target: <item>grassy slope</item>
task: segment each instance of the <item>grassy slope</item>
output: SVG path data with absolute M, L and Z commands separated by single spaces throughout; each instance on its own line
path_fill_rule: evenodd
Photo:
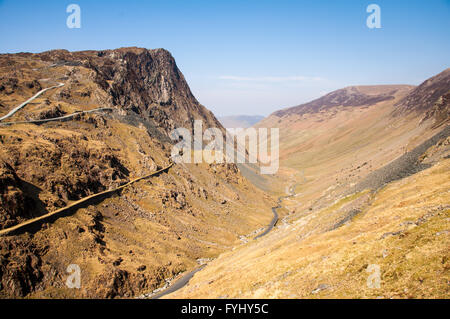
M 223 296 L 244 298 L 248 297 L 263 298 L 314 298 L 318 297 L 373 298 L 377 297 L 392 298 L 419 298 L 424 297 L 443 298 L 448 297 L 450 276 L 449 268 L 450 226 L 450 159 L 445 159 L 435 166 L 402 180 L 392 183 L 377 193 L 368 207 L 349 224 L 328 232 L 314 232 L 314 218 L 307 216 L 296 221 L 287 227 L 279 229 L 255 243 L 251 243 L 232 252 L 224 254 L 195 276 L 187 287 L 168 297 L 185 298 L 217 297 Z M 381 287 L 377 289 L 367 287 L 368 274 L 367 269 L 370 264 L 379 264 L 381 271 Z M 317 213 L 314 217 L 322 219 L 322 225 L 326 222 L 331 210 L 336 210 L 337 206 Z M 319 287 L 326 288 L 316 293 L 312 292 Z

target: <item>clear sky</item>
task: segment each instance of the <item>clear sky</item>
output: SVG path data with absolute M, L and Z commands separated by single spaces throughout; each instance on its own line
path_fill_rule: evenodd
M 278 109 L 302 103 L 344 86 L 363 84 L 417 84 L 450 66 L 450 0 L 374 0 L 368 1 L 346 0 L 315 1 L 287 0 L 131 0 L 124 1 L 114 0 L 44 0 L 38 1 L 0 0 L 0 52 L 38 52 L 59 48 L 71 50 L 109 49 L 127 46 L 168 49 L 173 55 L 197 99 L 217 115 L 250 114 L 266 115 Z M 381 7 L 381 29 L 369 29 L 366 24 L 367 6 L 373 2 Z M 73 3 L 81 6 L 81 29 L 68 29 L 66 7 Z

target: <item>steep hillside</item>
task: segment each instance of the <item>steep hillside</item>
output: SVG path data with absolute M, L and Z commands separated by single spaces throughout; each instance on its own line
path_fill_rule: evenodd
M 429 120 L 429 119 L 434 120 L 434 127 L 440 126 L 449 122 L 450 116 L 450 68 L 425 81 L 411 92 L 395 105 L 396 108 L 393 114 L 398 117 L 399 117 L 412 113 L 418 114 L 423 116 L 422 121 Z
M 450 89 L 450 67 L 442 72 L 425 81 L 413 90 L 400 101 L 396 104 L 397 114 L 415 111 L 420 112 L 427 111 L 433 107 L 435 103 L 437 103 L 441 97 L 447 94 L 448 96 Z
M 116 50 L 73 52 L 60 50 L 34 54 L 25 53 L 0 55 L 0 223 L 0 229 L 7 230 L 11 227 L 67 206 L 96 194 L 117 188 L 137 178 L 147 175 L 169 165 L 172 145 L 167 132 L 176 127 L 192 128 L 193 120 L 202 119 L 205 127 L 222 127 L 211 113 L 195 99 L 170 53 L 162 49 L 121 48 Z M 190 270 L 260 232 L 271 221 L 273 200 L 246 180 L 235 164 L 180 164 L 124 188 L 89 200 L 53 218 L 49 218 L 0 237 L 0 297 L 93 297 L 98 298 L 131 297 L 152 292 L 180 273 Z M 81 270 L 81 289 L 71 289 L 66 286 L 68 265 L 77 264 Z
M 412 86 L 404 85 L 381 85 L 379 86 L 353 86 L 334 91 L 316 100 L 297 106 L 281 110 L 273 113 L 273 116 L 282 117 L 296 114 L 297 115 L 301 115 L 309 113 L 317 113 L 327 111 L 337 106 L 345 107 L 370 106 L 383 101 L 393 100 L 398 93 L 408 90 L 412 88 Z

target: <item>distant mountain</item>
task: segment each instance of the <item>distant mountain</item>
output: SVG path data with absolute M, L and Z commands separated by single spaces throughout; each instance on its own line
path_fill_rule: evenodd
M 257 123 L 263 119 L 264 119 L 264 116 L 256 115 L 235 115 L 237 116 L 232 116 L 218 117 L 218 119 L 225 128 L 247 128 L 252 126 Z

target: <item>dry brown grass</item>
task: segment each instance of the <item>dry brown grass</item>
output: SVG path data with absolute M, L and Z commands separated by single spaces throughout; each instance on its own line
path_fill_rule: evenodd
M 450 160 L 446 159 L 435 166 L 405 179 L 392 183 L 377 193 L 369 207 L 348 224 L 329 232 L 310 233 L 310 223 L 315 221 L 314 217 L 306 216 L 285 227 L 276 230 L 265 238 L 224 254 L 196 275 L 187 287 L 167 297 L 172 298 L 216 298 L 222 296 L 233 298 L 441 298 L 448 298 L 450 277 L 449 267 L 450 227 Z M 381 272 L 381 287 L 377 289 L 367 287 L 367 267 L 372 264 L 380 265 Z M 312 292 L 321 285 L 327 288 L 313 294 Z M 322 224 L 328 222 L 322 218 Z

